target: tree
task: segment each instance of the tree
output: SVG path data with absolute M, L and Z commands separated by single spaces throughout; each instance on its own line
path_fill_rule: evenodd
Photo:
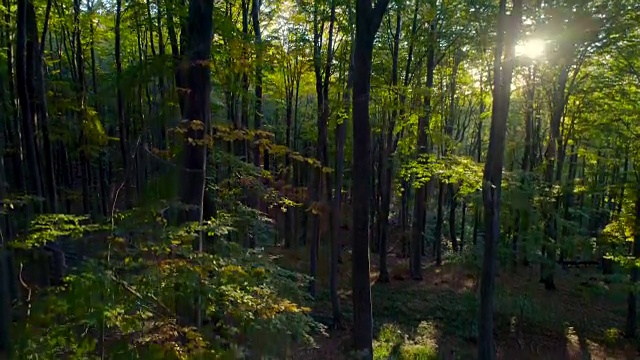
M 480 310 L 478 358 L 484 360 L 490 360 L 495 358 L 495 351 L 493 333 L 493 318 L 494 314 L 493 301 L 495 285 L 497 246 L 500 236 L 500 203 L 507 120 L 510 102 L 510 90 L 515 62 L 515 47 L 522 19 L 522 0 L 514 0 L 511 14 L 507 17 L 506 10 L 506 0 L 501 0 L 498 18 L 498 31 L 494 62 L 493 101 L 488 154 L 484 169 L 482 195 L 483 195 L 485 234 L 483 263 L 480 284 Z
M 371 2 L 367 0 L 358 0 L 356 4 L 356 26 L 355 37 L 352 106 L 352 114 L 354 143 L 352 171 L 356 176 L 353 182 L 353 229 L 352 236 L 353 258 L 352 270 L 353 274 L 354 346 L 356 351 L 363 359 L 373 359 L 372 337 L 373 335 L 371 301 L 369 245 L 368 241 L 370 196 L 372 189 L 370 178 L 371 170 L 370 164 L 371 152 L 371 129 L 369 121 L 370 80 L 371 76 L 374 39 L 388 5 L 389 0 L 380 0 L 372 7 Z
M 187 76 L 189 89 L 185 114 L 187 120 L 184 159 L 184 170 L 181 199 L 187 208 L 185 220 L 202 223 L 203 219 L 203 206 L 206 175 L 206 151 L 208 144 L 207 130 L 211 122 L 210 101 L 211 85 L 209 62 L 211 58 L 211 42 L 213 35 L 212 31 L 213 1 L 209 0 L 194 0 L 190 2 L 188 26 L 186 60 L 189 64 Z M 203 248 L 202 236 L 194 244 L 194 248 L 201 252 Z

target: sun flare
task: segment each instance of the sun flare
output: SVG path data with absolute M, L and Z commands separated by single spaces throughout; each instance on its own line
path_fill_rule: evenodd
M 532 39 L 516 45 L 515 52 L 516 52 L 516 56 L 521 57 L 527 57 L 531 59 L 537 59 L 543 57 L 544 55 L 546 43 L 544 40 L 536 39 Z

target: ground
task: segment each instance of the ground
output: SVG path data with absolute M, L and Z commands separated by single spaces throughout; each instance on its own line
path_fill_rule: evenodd
M 546 291 L 538 281 L 538 271 L 532 267 L 514 271 L 501 270 L 497 282 L 495 306 L 496 310 L 496 346 L 499 359 L 640 359 L 636 344 L 623 339 L 621 330 L 625 323 L 626 305 L 626 293 L 623 285 L 603 281 L 596 268 L 559 270 L 556 276 L 557 291 Z M 473 359 L 476 350 L 477 322 L 477 270 L 460 260 L 437 267 L 431 263 L 426 264 L 423 271 L 424 278 L 422 282 L 409 281 L 407 260 L 389 257 L 391 282 L 387 284 L 377 284 L 376 255 L 372 254 L 373 269 L 371 274 L 375 341 L 375 359 Z M 351 303 L 348 287 L 351 267 L 347 258 L 341 269 L 341 301 L 345 318 L 345 329 L 329 330 L 329 337 L 317 337 L 318 348 L 301 348 L 293 359 L 349 359 Z M 328 294 L 328 270 L 327 249 L 321 252 L 319 264 L 319 293 L 313 314 L 322 321 L 330 323 L 330 304 Z M 279 249 L 271 251 L 283 266 L 306 272 L 308 253 L 306 249 L 292 250 Z

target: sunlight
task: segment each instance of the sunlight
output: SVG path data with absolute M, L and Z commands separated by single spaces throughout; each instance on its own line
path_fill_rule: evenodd
M 544 55 L 546 45 L 546 41 L 539 39 L 532 39 L 516 45 L 515 52 L 517 57 L 527 57 L 531 59 L 537 59 L 543 57 Z

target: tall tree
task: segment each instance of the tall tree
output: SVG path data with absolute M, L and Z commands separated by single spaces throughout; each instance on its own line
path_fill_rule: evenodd
M 420 160 L 428 164 L 422 157 L 427 155 L 430 150 L 429 138 L 427 132 L 429 130 L 432 113 L 432 91 L 434 83 L 434 76 L 436 64 L 436 48 L 437 44 L 436 19 L 435 15 L 431 17 L 429 24 L 428 39 L 426 58 L 427 63 L 426 86 L 427 90 L 423 99 L 424 113 L 419 117 L 418 124 L 418 131 L 417 154 Z M 416 190 L 412 227 L 412 234 L 410 250 L 410 275 L 413 280 L 422 280 L 422 249 L 424 245 L 424 233 L 426 221 L 427 184 L 419 184 Z M 432 8 L 436 9 L 436 0 L 431 0 L 429 3 Z
M 354 321 L 354 347 L 359 356 L 364 359 L 373 359 L 373 327 L 371 301 L 369 244 L 368 240 L 369 222 L 370 194 L 372 190 L 371 177 L 371 128 L 369 116 L 370 89 L 374 40 L 390 0 L 378 0 L 373 8 L 370 0 L 357 0 L 356 7 L 356 21 L 352 104 L 353 138 L 354 142 L 352 172 L 357 175 L 353 180 L 353 194 L 352 217 L 353 221 L 352 242 L 353 253 L 352 270 L 353 303 Z
M 493 334 L 493 320 L 494 312 L 493 303 L 497 262 L 497 247 L 500 236 L 500 205 L 506 132 L 510 101 L 510 92 L 515 62 L 515 47 L 522 20 L 522 0 L 513 0 L 513 6 L 510 16 L 506 12 L 506 0 L 500 0 L 497 27 L 497 42 L 494 61 L 493 102 L 488 153 L 484 171 L 482 192 L 483 196 L 485 232 L 483 264 L 480 285 L 480 312 L 478 358 L 482 360 L 492 360 L 496 357 Z
M 189 7 L 189 15 L 187 29 L 187 40 L 186 61 L 188 61 L 187 82 L 189 89 L 186 105 L 186 136 L 183 165 L 183 181 L 181 187 L 181 200 L 187 208 L 185 221 L 202 222 L 204 194 L 206 182 L 206 151 L 209 139 L 206 135 L 210 126 L 211 114 L 211 72 L 209 63 L 211 59 L 211 47 L 213 32 L 213 0 L 191 0 Z M 194 250 L 203 251 L 202 236 L 194 244 Z
M 41 173 L 39 165 L 38 156 L 34 113 L 32 103 L 32 99 L 29 93 L 29 88 L 33 88 L 33 82 L 35 78 L 33 65 L 30 61 L 28 43 L 38 40 L 33 38 L 33 32 L 30 39 L 28 33 L 29 22 L 35 22 L 35 12 L 32 4 L 30 5 L 29 0 L 19 0 L 17 8 L 17 27 L 16 64 L 17 89 L 21 112 L 22 126 L 22 133 L 24 136 L 24 144 L 26 155 L 26 161 L 29 168 L 27 191 L 41 198 L 43 194 L 42 190 Z

